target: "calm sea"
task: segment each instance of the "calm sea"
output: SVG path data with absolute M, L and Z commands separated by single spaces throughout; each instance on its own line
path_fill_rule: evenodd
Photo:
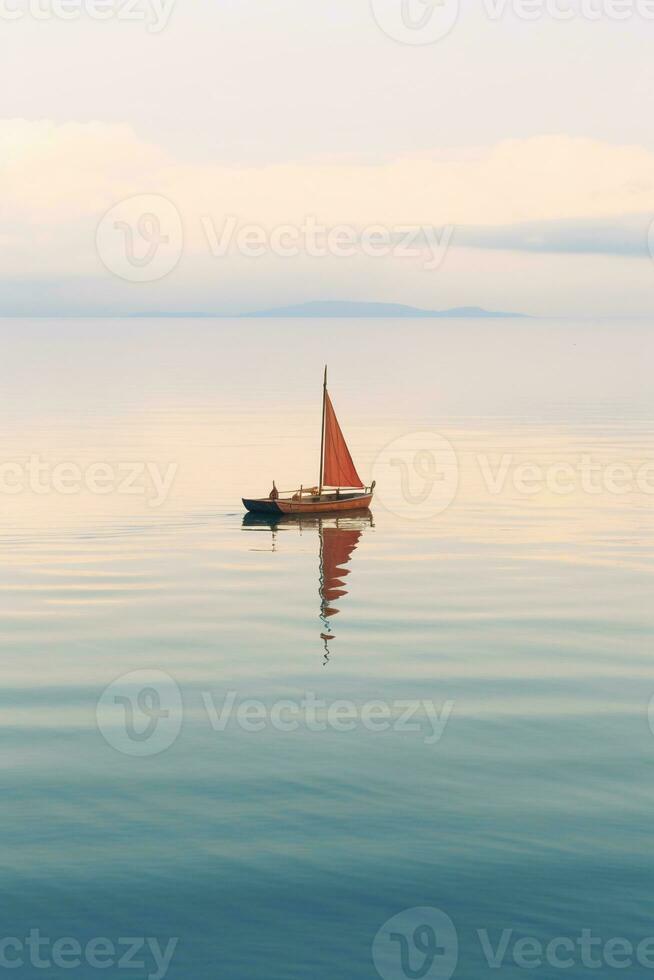
M 21 977 L 164 977 L 182 980 L 386 980 L 538 976 L 652 975 L 654 925 L 654 741 L 647 712 L 654 692 L 652 583 L 654 568 L 654 324 L 644 322 L 104 320 L 0 321 L 1 430 L 1 865 L 0 968 Z M 317 481 L 322 369 L 328 362 L 331 397 L 363 479 L 378 481 L 372 512 L 347 518 L 271 524 L 244 521 L 240 498 Z

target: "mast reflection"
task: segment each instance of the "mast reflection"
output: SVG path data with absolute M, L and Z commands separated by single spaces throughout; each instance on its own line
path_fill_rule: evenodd
M 277 550 L 278 544 L 277 537 L 279 530 L 295 529 L 300 533 L 316 531 L 318 535 L 318 576 L 319 616 L 321 627 L 320 638 L 323 643 L 324 652 L 323 667 L 329 662 L 330 656 L 329 642 L 336 639 L 330 621 L 341 611 L 333 604 L 348 594 L 344 580 L 350 572 L 348 565 L 365 529 L 374 527 L 373 514 L 368 510 L 345 512 L 341 515 L 272 515 L 249 513 L 243 517 L 243 528 L 270 529 L 273 552 Z

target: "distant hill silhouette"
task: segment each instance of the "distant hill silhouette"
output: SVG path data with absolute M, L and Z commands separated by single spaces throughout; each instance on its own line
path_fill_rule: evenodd
M 427 310 L 402 304 L 352 301 L 330 300 L 326 301 L 313 301 L 300 304 L 239 314 L 196 311 L 165 312 L 157 311 L 137 312 L 125 315 L 140 318 L 316 318 L 322 317 L 331 318 L 467 318 L 522 318 L 530 316 L 522 313 L 490 311 L 474 306 L 459 307 L 443 310 Z
M 474 306 L 458 307 L 439 311 L 422 309 L 403 304 L 334 300 L 336 301 L 316 301 L 244 314 L 243 317 L 363 317 L 424 318 L 450 318 L 454 317 L 487 318 L 526 317 L 522 313 L 490 311 Z

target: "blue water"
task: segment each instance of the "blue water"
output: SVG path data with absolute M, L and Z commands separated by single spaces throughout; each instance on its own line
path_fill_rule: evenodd
M 654 541 L 651 492 L 607 490 L 605 468 L 620 462 L 635 471 L 654 458 L 651 381 L 652 325 L 603 323 L 279 323 L 284 350 L 267 346 L 271 325 L 213 322 L 2 321 L 3 455 L 23 466 L 32 453 L 46 462 L 176 464 L 173 488 L 157 507 L 140 494 L 121 492 L 2 492 L 2 635 L 0 860 L 3 885 L 1 936 L 22 943 L 0 947 L 3 956 L 23 960 L 14 976 L 160 976 L 148 945 L 133 956 L 141 965 L 118 965 L 128 937 L 177 942 L 164 974 L 170 978 L 359 980 L 404 978 L 651 975 L 633 953 L 626 971 L 608 963 L 604 943 L 623 938 L 636 945 L 654 933 L 652 818 L 654 811 L 654 741 L 647 714 L 654 687 L 652 656 Z M 363 478 L 385 473 L 370 517 L 316 523 L 244 524 L 240 496 L 315 480 L 322 362 L 329 357 L 332 396 Z M 413 467 L 415 433 L 449 440 L 457 459 L 458 483 L 451 503 L 438 513 L 415 513 L 431 472 Z M 566 970 L 545 962 L 529 970 L 515 962 L 515 940 L 578 939 L 585 928 L 601 939 L 597 969 L 583 962 L 578 946 Z M 450 917 L 458 938 L 458 958 L 420 952 L 418 932 L 429 913 L 409 913 L 404 933 L 411 959 L 401 961 L 401 941 L 382 934 L 387 919 L 424 906 Z M 321 607 L 321 548 L 330 529 L 351 544 L 333 614 Z M 573 466 L 571 493 L 516 490 L 515 465 Z M 51 943 L 64 936 L 80 945 L 105 937 L 105 968 L 54 964 Z M 322 703 L 314 719 L 283 732 L 269 717 L 282 700 L 299 706 L 309 695 Z M 507 453 L 510 477 L 497 494 L 484 485 L 480 458 L 496 468 Z M 600 467 L 601 492 L 585 490 L 574 470 L 585 453 Z M 356 715 L 347 732 L 325 720 L 329 707 L 344 699 Z M 400 486 L 400 465 L 379 466 L 388 443 L 408 462 L 409 500 Z M 500 969 L 487 963 L 479 930 L 495 945 L 511 929 Z M 48 940 L 39 953 L 52 965 L 39 968 L 25 941 L 32 929 Z M 132 701 L 135 738 L 129 738 L 124 702 L 102 706 L 114 692 Z M 387 723 L 377 732 L 360 719 L 378 701 Z M 233 712 L 249 698 L 259 702 L 244 725 Z M 215 721 L 227 697 L 235 708 L 223 730 Z M 426 700 L 443 724 L 438 739 L 424 706 Z M 125 675 L 154 670 L 146 685 Z M 398 720 L 412 704 L 411 731 Z

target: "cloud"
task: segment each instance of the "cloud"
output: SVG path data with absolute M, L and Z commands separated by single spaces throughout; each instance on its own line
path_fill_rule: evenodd
M 632 257 L 647 255 L 647 228 L 654 211 L 654 154 L 646 149 L 560 135 L 505 141 L 475 150 L 441 149 L 430 154 L 406 156 L 380 164 L 343 160 L 242 168 L 194 163 L 143 140 L 127 126 L 94 123 L 62 123 L 0 119 L 0 172 L 2 183 L 0 250 L 5 296 L 17 297 L 21 309 L 30 307 L 25 293 L 31 282 L 48 283 L 46 294 L 61 303 L 74 294 L 102 295 L 109 309 L 162 308 L 165 301 L 190 310 L 197 307 L 196 297 L 226 297 L 238 307 L 252 307 L 252 282 L 271 284 L 281 276 L 288 291 L 283 298 L 308 298 L 323 274 L 336 294 L 354 296 L 355 274 L 371 288 L 386 281 L 390 262 L 335 259 L 311 264 L 304 259 L 259 261 L 238 256 L 218 260 L 210 254 L 203 219 L 209 218 L 218 230 L 228 216 L 271 229 L 281 224 L 301 225 L 309 214 L 329 227 L 343 222 L 354 226 L 420 224 L 456 226 L 451 249 L 467 255 L 472 271 L 481 264 L 474 251 L 507 250 L 514 252 L 600 254 Z M 95 233 L 102 216 L 119 201 L 139 194 L 162 194 L 176 205 L 184 225 L 184 258 L 165 283 L 121 284 L 105 268 L 95 249 Z M 447 280 L 450 258 L 430 280 L 433 295 Z M 484 302 L 473 290 L 453 302 Z M 506 283 L 511 282 L 511 263 L 506 263 Z M 413 302 L 411 294 L 395 298 Z M 268 291 L 261 302 L 274 299 Z
M 290 222 L 313 212 L 328 222 L 421 222 L 484 225 L 558 219 L 601 218 L 640 211 L 654 213 L 654 153 L 639 146 L 622 146 L 566 136 L 543 136 L 522 140 L 507 140 L 477 151 L 449 149 L 422 156 L 407 156 L 381 164 L 337 162 L 250 167 L 198 166 L 170 157 L 163 150 L 138 138 L 129 127 L 96 123 L 64 123 L 0 120 L 0 155 L 3 183 L 3 211 L 36 223 L 90 215 L 133 193 L 169 193 L 182 211 L 187 207 L 199 212 L 213 209 L 238 214 L 249 220 Z
M 610 218 L 586 218 L 571 220 L 530 222 L 513 225 L 493 226 L 461 226 L 454 229 L 453 242 L 457 246 L 541 253 L 604 255 L 644 258 L 651 258 L 648 243 L 648 231 L 653 218 L 652 212 L 627 215 L 620 215 Z

